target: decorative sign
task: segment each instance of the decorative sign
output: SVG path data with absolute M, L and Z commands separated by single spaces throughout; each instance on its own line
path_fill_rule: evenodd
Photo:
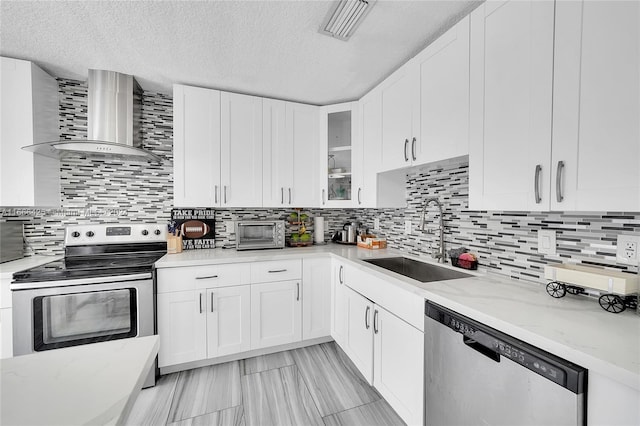
M 174 232 L 182 237 L 183 250 L 204 249 L 208 249 L 215 248 L 215 221 L 214 217 L 215 211 L 212 209 L 184 209 L 179 208 L 171 210 L 171 215 Z

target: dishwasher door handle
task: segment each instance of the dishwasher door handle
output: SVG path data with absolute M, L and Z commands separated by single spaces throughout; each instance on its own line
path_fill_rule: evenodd
M 500 354 L 489 348 L 488 348 L 471 338 L 463 335 L 463 343 L 472 349 L 473 349 L 492 360 L 496 362 L 500 362 Z

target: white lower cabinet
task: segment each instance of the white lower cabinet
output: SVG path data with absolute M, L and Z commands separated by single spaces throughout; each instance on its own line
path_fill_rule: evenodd
M 343 347 L 344 351 L 368 382 L 372 384 L 408 425 L 421 425 L 423 417 L 424 343 L 424 336 L 422 332 L 373 302 L 349 288 L 345 286 L 346 302 L 346 341 Z
M 302 337 L 302 313 L 301 290 L 301 280 L 294 280 L 290 281 L 281 281 L 251 285 L 251 350 L 300 341 Z
M 330 319 L 331 309 L 331 258 L 319 258 L 315 259 L 303 259 L 302 300 L 302 339 L 304 340 L 321 337 L 329 336 L 331 332 L 331 323 Z
M 374 356 L 373 385 L 407 424 L 422 425 L 423 413 L 424 353 L 424 333 L 415 328 L 381 307 L 374 305 L 373 323 L 374 331 Z
M 251 328 L 250 324 L 251 302 L 251 290 L 249 285 L 226 287 L 211 289 L 207 289 L 207 311 L 206 315 L 207 321 L 207 357 L 211 358 L 250 350 L 251 344 Z
M 332 261 L 331 300 L 331 336 L 341 348 L 345 349 L 346 335 L 346 302 L 345 279 L 346 273 L 344 263 L 337 261 Z
M 343 349 L 348 356 L 369 383 L 373 383 L 373 355 L 374 349 L 372 320 L 374 303 L 347 287 L 345 287 L 346 303 L 346 341 Z
M 157 311 L 158 333 L 161 342 L 158 357 L 158 366 L 162 367 L 205 359 L 207 354 L 206 325 L 206 316 L 204 312 L 204 291 L 196 291 L 192 290 L 167 293 L 161 293 L 157 295 Z

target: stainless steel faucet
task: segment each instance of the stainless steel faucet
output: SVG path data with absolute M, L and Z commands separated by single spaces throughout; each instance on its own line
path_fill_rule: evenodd
M 443 207 L 438 198 L 429 198 L 425 200 L 423 206 L 421 216 L 420 224 L 418 229 L 426 233 L 434 233 L 426 229 L 425 228 L 425 218 L 426 210 L 427 206 L 431 203 L 435 203 L 437 205 L 439 212 L 439 246 L 438 250 L 433 252 L 432 256 L 437 259 L 439 263 L 445 263 L 446 261 L 445 251 L 444 230 Z

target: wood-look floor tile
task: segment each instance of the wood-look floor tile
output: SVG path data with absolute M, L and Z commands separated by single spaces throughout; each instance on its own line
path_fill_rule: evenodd
M 245 375 L 261 372 L 266 370 L 279 368 L 287 366 L 294 365 L 294 360 L 289 350 L 281 352 L 249 358 L 241 361 L 241 371 L 243 371 Z
M 259 373 L 242 376 L 243 400 L 246 426 L 261 426 L 310 425 L 323 425 L 322 419 L 296 366 L 290 366 L 277 369 L 267 370 Z
M 242 404 L 242 393 L 240 379 L 239 361 L 230 362 L 181 372 L 177 384 L 169 416 L 169 422 L 173 422 L 194 417 L 237 406 Z
M 324 417 L 323 420 L 326 426 L 406 426 L 403 421 L 384 399 L 377 401 Z
M 243 407 L 241 406 L 234 407 L 183 420 L 174 423 L 170 423 L 169 426 L 245 426 L 243 414 Z
M 154 387 L 141 390 L 124 424 L 133 426 L 144 425 L 163 425 L 167 423 L 169 411 L 174 394 L 179 374 L 178 372 L 160 377 Z
M 335 343 L 326 343 L 321 345 L 317 345 L 294 350 L 292 354 L 303 378 L 315 403 L 323 417 L 335 413 L 375 401 L 381 398 L 375 389 L 370 386 L 349 360 L 338 353 Z

